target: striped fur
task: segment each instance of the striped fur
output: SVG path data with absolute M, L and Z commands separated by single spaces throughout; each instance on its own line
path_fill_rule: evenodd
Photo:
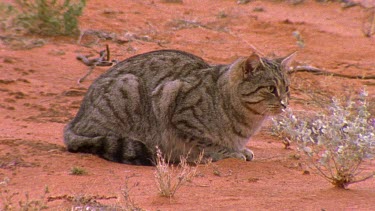
M 138 55 L 124 60 L 100 76 L 90 87 L 75 118 L 64 128 L 64 141 L 69 151 L 97 154 L 106 159 L 117 162 L 140 165 L 152 165 L 156 146 L 160 148 L 164 154 L 169 155 L 172 162 L 178 162 L 181 155 L 189 153 L 189 160 L 194 161 L 202 150 L 206 159 L 210 158 L 214 161 L 232 157 L 251 161 L 255 155 L 245 146 L 249 139 L 260 127 L 263 121 L 267 116 L 279 113 L 287 106 L 289 95 L 286 67 L 291 57 L 280 59 L 273 59 L 261 58 L 254 54 L 246 58 L 241 58 L 228 65 L 209 65 L 200 58 L 185 52 L 173 50 L 161 50 Z

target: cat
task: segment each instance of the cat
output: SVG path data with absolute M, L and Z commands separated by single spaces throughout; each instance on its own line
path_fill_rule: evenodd
M 250 161 L 254 158 L 254 153 L 245 146 L 252 135 L 257 132 L 267 117 L 281 113 L 287 106 L 290 95 L 289 91 L 288 68 L 293 55 L 282 58 L 273 59 L 261 57 L 254 53 L 247 57 L 240 58 L 228 65 L 211 65 L 205 62 L 202 58 L 186 52 L 175 50 L 158 50 L 134 56 L 119 63 L 111 68 L 92 83 L 85 96 L 78 112 L 73 120 L 64 127 L 64 141 L 69 152 L 79 152 L 96 154 L 107 160 L 134 165 L 153 165 L 157 147 L 168 157 L 170 162 L 179 162 L 180 156 L 188 156 L 188 161 L 195 161 L 202 152 L 204 159 L 215 161 L 227 158 L 235 158 Z

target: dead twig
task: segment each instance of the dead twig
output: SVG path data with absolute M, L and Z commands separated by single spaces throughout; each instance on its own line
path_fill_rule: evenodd
M 110 46 L 106 45 L 106 50 L 103 50 L 99 52 L 99 58 L 97 58 L 89 59 L 88 56 L 80 55 L 79 55 L 75 58 L 80 61 L 86 65 L 87 66 L 89 66 L 89 69 L 87 73 L 82 77 L 78 80 L 78 84 L 79 84 L 85 80 L 92 72 L 96 66 L 111 66 L 118 63 L 118 62 L 119 61 L 115 60 L 110 61 L 110 52 L 109 47 Z
M 102 195 L 84 196 L 80 196 L 64 195 L 60 195 L 58 196 L 51 196 L 47 198 L 48 203 L 49 202 L 59 200 L 64 200 L 70 202 L 76 202 L 87 203 L 92 202 L 98 200 L 105 200 L 116 199 L 119 197 L 115 196 L 106 196 Z
M 322 75 L 338 77 L 346 78 L 351 79 L 357 79 L 368 80 L 375 79 L 375 76 L 356 75 L 346 75 L 338 73 L 335 73 L 327 71 L 311 66 L 297 66 L 293 68 L 292 69 L 292 70 L 288 72 L 291 74 L 299 72 L 305 72 L 312 73 L 316 75 Z

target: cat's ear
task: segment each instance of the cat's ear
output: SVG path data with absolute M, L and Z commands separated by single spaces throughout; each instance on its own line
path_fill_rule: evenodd
M 264 65 L 262 60 L 260 56 L 258 54 L 254 53 L 253 54 L 246 58 L 245 63 L 243 65 L 243 74 L 245 77 L 250 74 L 251 76 L 257 70 L 259 66 Z
M 292 53 L 287 56 L 280 59 L 280 63 L 282 68 L 284 71 L 288 71 L 293 60 L 296 55 L 297 52 L 294 52 Z
M 252 55 L 248 57 L 244 57 L 240 58 L 233 63 L 232 64 L 229 69 L 229 74 L 230 80 L 234 82 L 237 81 L 242 81 L 245 77 L 246 79 L 249 75 L 253 75 L 259 69 L 258 67 L 263 64 L 262 63 L 260 56 L 256 54 L 252 54 Z

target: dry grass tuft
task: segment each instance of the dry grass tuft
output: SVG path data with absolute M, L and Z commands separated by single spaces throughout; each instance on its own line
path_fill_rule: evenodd
M 161 196 L 168 197 L 173 197 L 178 189 L 188 181 L 192 181 L 195 176 L 197 172 L 197 168 L 198 168 L 197 164 L 201 163 L 203 156 L 202 152 L 197 161 L 195 161 L 196 166 L 190 166 L 187 161 L 187 157 L 180 157 L 180 163 L 176 166 L 170 165 L 169 159 L 166 159 L 162 154 L 159 148 L 157 148 L 156 168 L 155 175 L 155 180 L 157 188 Z

